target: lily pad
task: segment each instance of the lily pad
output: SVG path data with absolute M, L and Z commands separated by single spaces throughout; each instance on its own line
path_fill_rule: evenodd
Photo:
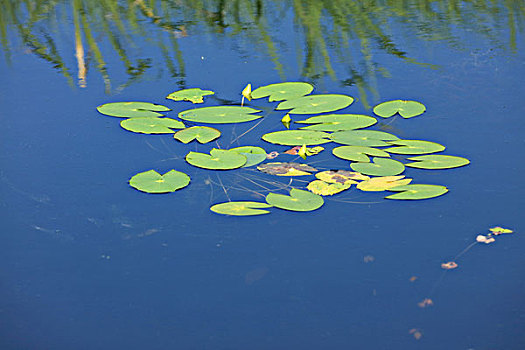
M 373 147 L 390 146 L 386 141 L 391 141 L 400 139 L 398 137 L 392 134 L 386 132 L 373 130 L 350 130 L 346 131 L 341 131 L 335 132 L 330 136 L 331 140 L 337 143 L 346 145 L 359 146 Z
M 188 89 L 184 89 L 176 91 L 170 94 L 165 98 L 170 99 L 177 101 L 189 101 L 193 103 L 204 103 L 203 97 L 208 95 L 212 95 L 215 93 L 210 90 L 203 90 L 199 88 L 190 88 Z
M 324 113 L 342 109 L 348 107 L 355 100 L 350 96 L 335 94 L 321 94 L 319 95 L 310 95 L 296 98 L 282 102 L 276 107 L 276 110 L 290 109 L 289 114 L 313 114 Z
M 399 154 L 426 154 L 438 152 L 445 150 L 444 146 L 440 144 L 428 141 L 416 140 L 396 140 L 387 142 L 390 144 L 396 145 L 399 147 L 391 147 L 383 150 L 390 153 Z
M 412 184 L 408 185 L 400 186 L 390 188 L 389 191 L 401 192 L 384 197 L 387 199 L 408 200 L 416 200 L 427 199 L 437 197 L 442 195 L 448 192 L 448 189 L 444 186 L 438 185 L 416 184 Z
M 425 156 L 411 157 L 407 159 L 416 162 L 410 163 L 405 164 L 405 166 L 416 168 L 425 169 L 446 169 L 459 167 L 467 165 L 471 162 L 467 159 L 462 157 L 446 155 L 423 155 Z
M 209 127 L 205 126 L 193 126 L 179 131 L 174 134 L 174 138 L 186 144 L 196 139 L 199 143 L 204 144 L 212 141 L 216 139 L 221 135 L 220 131 L 214 128 Z
M 368 180 L 369 177 L 358 172 L 353 172 L 346 170 L 330 170 L 328 171 L 319 172 L 315 174 L 316 178 L 328 183 L 337 183 L 342 184 L 349 185 L 357 183 L 357 181 Z
M 312 173 L 318 170 L 306 164 L 302 164 L 293 162 L 274 162 L 261 164 L 257 167 L 259 171 L 273 175 L 282 176 L 298 176 L 311 175 L 311 171 Z
M 375 157 L 373 159 L 373 163 L 351 163 L 350 166 L 353 170 L 359 172 L 363 174 L 374 176 L 392 176 L 397 175 L 402 173 L 405 169 L 404 165 L 400 162 L 392 159 Z
M 379 116 L 384 118 L 388 118 L 398 113 L 404 118 L 410 118 L 418 116 L 425 112 L 426 108 L 424 105 L 419 102 L 415 101 L 397 100 L 390 101 L 384 102 L 374 107 L 373 112 Z
M 308 126 L 302 127 L 299 129 L 308 130 L 329 131 L 331 132 L 336 131 L 360 129 L 368 127 L 377 123 L 377 120 L 371 116 L 354 114 L 329 114 L 327 115 L 316 116 L 300 121 L 296 121 L 296 123 L 313 124 Z
M 189 152 L 186 157 L 186 161 L 190 164 L 194 166 L 207 169 L 220 170 L 226 170 L 238 168 L 242 166 L 247 162 L 247 158 L 245 156 L 234 151 L 229 150 L 215 149 L 215 148 L 211 150 L 209 155 L 207 154 L 195 152 Z
M 183 111 L 178 114 L 179 119 L 196 122 L 218 124 L 237 123 L 255 120 L 262 117 L 261 115 L 253 115 L 261 111 L 249 107 L 233 106 L 215 106 L 211 107 L 204 107 Z
M 347 183 L 343 184 L 339 183 L 328 183 L 324 181 L 320 180 L 314 180 L 307 185 L 307 189 L 313 193 L 319 195 L 324 196 L 333 195 L 341 192 L 350 188 L 352 183 Z
M 303 130 L 284 130 L 265 134 L 262 137 L 262 139 L 268 142 L 276 144 L 292 146 L 299 145 L 317 145 L 327 143 L 332 141 L 329 138 L 330 134 L 323 132 L 319 131 Z
M 111 116 L 118 117 L 128 118 L 141 117 L 154 117 L 163 116 L 163 114 L 156 112 L 161 112 L 170 111 L 169 108 L 162 105 L 153 104 L 148 102 L 115 102 L 113 103 L 109 103 L 98 106 L 97 109 L 100 113 Z
M 161 134 L 174 133 L 173 129 L 181 129 L 186 127 L 181 121 L 169 118 L 143 117 L 136 117 L 123 120 L 120 124 L 122 128 L 136 133 L 151 134 Z
M 362 191 L 384 191 L 394 187 L 399 186 L 407 185 L 413 180 L 407 177 L 406 180 L 404 175 L 400 175 L 398 176 L 391 176 L 375 177 L 365 181 L 360 182 L 356 187 Z
M 315 210 L 321 207 L 325 203 L 322 197 L 311 192 L 303 190 L 292 188 L 289 196 L 285 195 L 273 193 L 269 193 L 266 197 L 266 201 L 271 205 L 278 208 L 286 210 L 295 211 L 300 211 L 302 212 Z
M 301 82 L 285 82 L 283 83 L 272 84 L 260 87 L 251 92 L 251 98 L 256 99 L 261 98 L 269 96 L 269 102 L 287 100 L 307 95 L 313 91 L 313 86 L 307 83 Z
M 172 170 L 162 175 L 154 170 L 151 170 L 139 173 L 133 176 L 129 181 L 130 186 L 140 191 L 148 193 L 169 193 L 185 187 L 190 183 L 190 178 L 187 174 L 174 170 Z
M 233 202 L 228 202 L 216 204 L 211 207 L 210 206 L 210 210 L 216 213 L 220 214 L 236 216 L 245 216 L 260 215 L 270 213 L 266 210 L 261 210 L 261 208 L 269 208 L 272 206 L 266 203 L 247 201 L 231 201 Z
M 249 167 L 260 163 L 267 159 L 267 153 L 263 148 L 254 146 L 244 146 L 230 149 L 229 150 L 243 155 L 247 158 L 247 162 L 241 167 Z
M 332 152 L 335 156 L 339 158 L 356 162 L 369 162 L 370 160 L 368 156 L 381 157 L 391 157 L 388 153 L 382 150 L 374 148 L 362 146 L 341 146 L 333 149 Z

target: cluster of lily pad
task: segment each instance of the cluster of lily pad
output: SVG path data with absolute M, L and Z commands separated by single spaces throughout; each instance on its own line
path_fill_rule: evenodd
M 97 108 L 100 113 L 111 116 L 125 118 L 120 124 L 125 130 L 146 134 L 173 134 L 174 139 L 184 143 L 195 141 L 204 144 L 221 137 L 221 132 L 215 128 L 199 125 L 187 127 L 183 122 L 211 124 L 223 124 L 249 122 L 262 118 L 261 111 L 244 105 L 244 98 L 250 100 L 268 97 L 269 102 L 280 102 L 274 110 L 287 112 L 281 119 L 284 130 L 263 134 L 261 139 L 269 143 L 294 147 L 285 153 L 296 154 L 305 159 L 324 150 L 320 145 L 334 143 L 341 145 L 331 149 L 335 157 L 349 161 L 351 170 L 339 169 L 318 172 L 316 168 L 306 164 L 291 162 L 263 162 L 274 157 L 259 146 L 249 145 L 228 149 L 213 148 L 209 153 L 189 152 L 185 158 L 188 163 L 199 168 L 215 170 L 227 170 L 257 166 L 258 171 L 279 176 L 311 176 L 314 172 L 316 179 L 307 184 L 306 189 L 292 188 L 288 194 L 270 193 L 266 196 L 266 202 L 242 201 L 231 201 L 213 205 L 210 209 L 216 213 L 240 216 L 266 214 L 270 207 L 294 211 L 311 211 L 320 208 L 324 203 L 323 196 L 333 195 L 350 189 L 353 185 L 361 191 L 395 191 L 385 199 L 412 200 L 433 198 L 449 192 L 445 186 L 429 184 L 412 184 L 412 179 L 402 175 L 406 167 L 425 169 L 448 169 L 470 164 L 467 158 L 434 153 L 445 151 L 445 147 L 437 143 L 423 140 L 403 140 L 391 133 L 375 130 L 362 130 L 377 123 L 377 119 L 371 116 L 359 114 L 338 114 L 332 112 L 346 108 L 355 101 L 352 97 L 340 94 L 311 94 L 313 86 L 303 82 L 285 82 L 260 87 L 252 91 L 250 83 L 242 92 L 243 100 L 240 106 L 217 106 L 188 109 L 178 113 L 178 119 L 168 118 L 163 115 L 171 109 L 162 105 L 144 102 L 120 102 L 103 104 Z M 129 181 L 130 185 L 140 191 L 150 193 L 169 193 L 188 186 L 191 180 L 188 175 L 174 169 L 164 174 L 149 170 L 135 175 Z M 374 107 L 373 112 L 379 117 L 388 118 L 398 114 L 404 118 L 412 118 L 423 114 L 427 108 L 417 101 L 394 100 L 381 103 Z M 179 90 L 166 97 L 175 101 L 189 101 L 193 103 L 203 103 L 203 96 L 215 94 L 211 91 L 195 88 Z M 307 119 L 293 121 L 290 115 L 309 115 Z M 408 156 L 405 163 L 390 157 Z M 301 127 L 291 130 L 290 126 L 292 122 Z

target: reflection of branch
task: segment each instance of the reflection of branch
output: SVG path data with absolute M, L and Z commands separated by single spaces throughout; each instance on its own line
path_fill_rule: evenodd
M 79 21 L 78 10 L 76 6 L 77 1 L 74 1 L 73 12 L 74 23 L 75 29 L 75 49 L 78 68 L 78 80 L 79 87 L 84 88 L 87 86 L 86 81 L 86 67 L 84 57 L 84 49 L 83 45 L 82 40 L 81 30 Z

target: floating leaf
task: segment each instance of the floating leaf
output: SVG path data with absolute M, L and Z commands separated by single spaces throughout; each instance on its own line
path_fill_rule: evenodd
M 179 131 L 174 134 L 174 138 L 186 144 L 196 139 L 199 143 L 203 144 L 207 143 L 216 139 L 221 135 L 220 131 L 214 128 L 209 127 L 205 126 L 196 126 L 190 127 Z
M 332 195 L 339 193 L 350 188 L 352 183 L 340 184 L 342 183 L 328 183 L 324 181 L 320 180 L 314 180 L 308 184 L 307 189 L 313 193 L 319 195 L 323 196 Z
M 480 243 L 490 244 L 491 243 L 495 241 L 495 239 L 489 235 L 487 235 L 489 236 L 479 235 L 476 237 L 476 241 Z
M 300 144 L 309 145 L 316 145 L 331 142 L 329 138 L 330 134 L 323 132 L 318 131 L 302 130 L 284 130 L 265 134 L 261 138 L 266 141 L 271 143 L 292 146 Z
M 385 132 L 373 130 L 349 130 L 347 131 L 341 131 L 335 132 L 330 136 L 331 140 L 337 143 L 341 144 L 357 146 L 377 147 L 382 146 L 390 146 L 386 141 L 391 141 L 400 139 L 392 134 Z
M 394 187 L 389 189 L 389 191 L 401 192 L 385 197 L 387 199 L 410 200 L 416 200 L 427 199 L 437 197 L 442 195 L 448 192 L 448 189 L 444 186 L 438 185 L 416 184 L 411 184 L 407 185 Z
M 212 107 L 204 107 L 183 111 L 178 114 L 179 118 L 184 120 L 196 122 L 220 124 L 245 122 L 254 120 L 263 117 L 260 115 L 253 115 L 261 111 L 249 107 L 233 106 L 216 106 Z
M 190 177 L 184 173 L 174 170 L 172 170 L 162 175 L 154 170 L 151 170 L 139 173 L 133 176 L 129 181 L 129 185 L 140 191 L 148 193 L 169 193 L 185 187 L 190 183 Z
M 445 147 L 440 144 L 432 142 L 419 140 L 396 140 L 387 142 L 390 144 L 397 145 L 400 147 L 391 147 L 383 150 L 390 153 L 399 154 L 425 154 L 439 152 L 445 150 Z
M 166 98 L 176 101 L 189 101 L 193 103 L 203 103 L 204 101 L 203 97 L 208 95 L 212 95 L 215 93 L 210 90 L 203 90 L 199 88 L 190 88 L 188 89 L 184 89 L 176 91 L 168 95 Z
M 238 168 L 242 166 L 247 162 L 247 158 L 243 155 L 230 150 L 215 149 L 215 148 L 211 150 L 209 155 L 207 154 L 195 152 L 189 152 L 186 157 L 186 161 L 190 164 L 194 166 L 207 169 L 222 170 L 226 170 Z
M 267 159 L 267 155 L 265 150 L 263 148 L 254 146 L 244 146 L 230 149 L 232 151 L 244 155 L 247 159 L 246 163 L 241 167 L 249 167 L 258 164 Z
M 318 170 L 308 165 L 292 162 L 275 162 L 271 163 L 265 163 L 258 166 L 257 168 L 259 171 L 273 175 L 284 176 L 294 176 L 311 175 L 311 171 L 312 173 Z
M 400 175 L 398 176 L 387 176 L 371 178 L 368 180 L 361 182 L 357 185 L 357 188 L 363 191 L 384 191 L 394 187 L 399 186 L 407 185 L 413 180 L 409 178 L 405 179 L 405 175 Z
M 346 170 L 330 170 L 328 171 L 319 172 L 315 174 L 316 178 L 328 183 L 337 183 L 341 184 L 350 185 L 362 180 L 367 180 L 370 178 L 358 172 L 353 172 Z
M 273 193 L 269 193 L 266 197 L 266 201 L 271 205 L 278 208 L 293 211 L 312 211 L 318 209 L 325 203 L 322 197 L 311 192 L 294 188 L 290 190 L 290 195 L 285 195 Z
M 315 146 L 317 147 L 311 147 L 313 148 L 306 147 L 305 154 L 308 156 L 310 156 L 318 154 L 324 150 L 324 148 L 320 146 Z M 301 146 L 296 146 L 282 153 L 293 155 L 298 155 L 299 151 L 301 148 Z
M 290 109 L 289 114 L 313 114 L 329 112 L 345 108 L 349 106 L 354 100 L 352 97 L 344 95 L 334 94 L 321 94 L 319 95 L 312 95 L 300 97 L 282 102 L 276 107 L 276 110 Z
M 103 114 L 116 117 L 132 118 L 137 117 L 154 117 L 163 116 L 163 114 L 156 112 L 161 112 L 170 111 L 170 109 L 162 105 L 159 105 L 146 102 L 117 102 L 113 103 L 108 103 L 97 107 L 98 111 Z
M 445 155 L 423 155 L 425 156 L 412 157 L 406 159 L 417 162 L 409 163 L 405 164 L 406 166 L 415 168 L 428 169 L 446 169 L 460 167 L 469 164 L 470 162 L 468 159 L 461 157 Z
M 492 233 L 493 235 L 508 234 L 513 233 L 513 230 L 504 228 L 498 226 L 498 227 L 491 228 L 489 229 Z
M 129 131 L 146 134 L 161 134 L 174 133 L 173 129 L 180 129 L 186 127 L 183 123 L 174 119 L 168 118 L 144 117 L 138 117 L 122 120 L 120 124 L 121 127 Z
M 418 116 L 422 114 L 426 109 L 424 105 L 418 102 L 414 101 L 396 100 L 384 102 L 374 107 L 374 113 L 384 118 L 390 117 L 398 113 L 404 118 L 410 118 Z
M 323 115 L 311 117 L 305 120 L 295 122 L 297 123 L 316 124 L 302 127 L 300 129 L 306 130 L 329 131 L 336 131 L 360 129 L 368 127 L 377 123 L 376 119 L 370 116 L 353 114 L 329 114 L 327 115 Z
M 210 206 L 210 210 L 216 213 L 220 214 L 236 216 L 245 216 L 260 215 L 270 213 L 266 210 L 261 210 L 261 208 L 269 208 L 272 206 L 266 203 L 249 201 L 231 201 L 233 202 L 228 202 L 216 204 L 211 207 Z
M 351 163 L 350 166 L 353 170 L 359 172 L 363 174 L 374 176 L 391 176 L 401 174 L 405 169 L 404 165 L 401 162 L 391 159 L 375 157 L 373 159 L 373 163 Z
M 300 97 L 308 94 L 313 91 L 313 86 L 307 83 L 301 82 L 285 82 L 283 83 L 272 84 L 260 87 L 252 91 L 251 95 L 253 99 L 263 98 L 269 96 L 269 102 L 287 100 L 294 98 Z
M 390 157 L 390 155 L 382 150 L 374 148 L 362 146 L 341 146 L 333 149 L 332 152 L 335 156 L 339 158 L 356 162 L 370 162 L 368 155 L 376 157 Z

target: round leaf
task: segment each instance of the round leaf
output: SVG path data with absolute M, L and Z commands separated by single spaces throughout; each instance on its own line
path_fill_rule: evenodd
M 415 161 L 417 162 L 409 163 L 405 164 L 406 166 L 415 168 L 428 169 L 446 169 L 460 167 L 469 164 L 470 162 L 468 159 L 461 157 L 445 155 L 423 155 L 425 156 L 420 156 L 408 158 L 408 160 Z
M 373 130 L 349 130 L 347 131 L 339 131 L 334 133 L 330 135 L 331 140 L 337 143 L 348 145 L 359 146 L 375 147 L 386 146 L 390 145 L 384 141 L 398 140 L 399 138 L 392 134 L 385 132 Z
M 294 98 L 300 97 L 308 94 L 313 91 L 313 86 L 307 83 L 301 82 L 286 82 L 282 83 L 272 84 L 260 87 L 251 92 L 251 97 L 254 99 L 262 98 L 268 96 L 270 102 L 277 101 L 288 100 Z
M 390 155 L 382 150 L 374 148 L 362 146 L 341 146 L 333 149 L 332 152 L 335 156 L 339 158 L 356 162 L 370 162 L 368 155 L 376 157 L 390 157 Z
M 405 179 L 405 175 L 400 175 L 398 176 L 393 176 L 375 177 L 365 181 L 360 182 L 356 187 L 362 191 L 384 191 L 391 188 L 398 186 L 407 185 L 413 180 L 409 178 Z
M 253 115 L 261 111 L 249 107 L 233 106 L 216 106 L 212 107 L 207 107 L 197 108 L 180 112 L 178 116 L 181 119 L 195 122 L 219 124 L 235 123 L 251 121 L 263 117 L 260 115 Z
M 169 193 L 185 187 L 190 183 L 190 177 L 184 173 L 174 170 L 172 170 L 162 175 L 154 170 L 150 170 L 145 172 L 139 173 L 133 176 L 129 181 L 129 185 L 140 191 L 150 193 Z
M 334 94 L 322 94 L 320 95 L 313 95 L 305 96 L 281 102 L 276 108 L 278 110 L 290 109 L 289 114 L 313 114 L 329 112 L 345 108 L 349 106 L 354 100 L 352 97 L 344 95 Z
M 230 149 L 229 150 L 243 155 L 247 158 L 247 163 L 241 167 L 249 167 L 260 163 L 267 159 L 267 153 L 263 148 L 254 146 L 244 146 Z
M 330 170 L 328 171 L 319 172 L 315 174 L 316 178 L 328 183 L 337 183 L 341 184 L 350 185 L 358 182 L 355 180 L 367 180 L 370 178 L 358 172 L 353 172 L 345 170 Z
M 170 109 L 162 105 L 159 105 L 146 102 L 116 102 L 114 103 L 108 103 L 97 107 L 98 111 L 103 114 L 116 117 L 132 118 L 137 117 L 156 117 L 164 115 L 156 112 L 161 112 L 170 111 Z
M 397 140 L 393 141 L 390 141 L 387 143 L 399 146 L 400 147 L 391 147 L 383 150 L 390 153 L 399 154 L 425 154 L 439 152 L 445 150 L 445 147 L 437 143 L 427 141 L 417 140 Z
M 161 134 L 174 133 L 173 129 L 180 129 L 186 127 L 183 123 L 174 119 L 168 118 L 142 117 L 135 118 L 131 118 L 123 120 L 120 124 L 122 128 L 133 132 L 147 134 Z
M 247 201 L 231 201 L 233 202 L 228 202 L 216 204 L 211 207 L 210 210 L 216 213 L 220 214 L 236 216 L 245 216 L 260 215 L 270 213 L 266 210 L 262 210 L 259 208 L 269 208 L 272 206 L 266 203 Z
M 215 148 L 211 150 L 209 155 L 207 154 L 195 152 L 189 152 L 186 157 L 186 161 L 190 164 L 194 166 L 207 169 L 220 170 L 226 170 L 238 168 L 245 164 L 247 160 L 245 156 L 236 152 L 228 150 L 216 149 Z
M 170 94 L 165 98 L 170 99 L 177 101 L 189 101 L 193 103 L 204 103 L 203 97 L 207 95 L 212 95 L 215 93 L 210 90 L 203 90 L 199 88 L 192 88 L 188 89 L 179 90 Z
M 290 195 L 285 195 L 273 193 L 269 193 L 266 197 L 266 201 L 271 205 L 278 208 L 293 211 L 312 211 L 318 209 L 325 203 L 322 197 L 311 192 L 294 188 L 290 190 Z
M 416 200 L 427 199 L 437 197 L 442 195 L 448 192 L 448 189 L 444 186 L 438 185 L 416 184 L 412 184 L 408 185 L 394 187 L 389 189 L 389 191 L 395 191 L 400 193 L 393 194 L 386 197 L 386 199 L 409 200 Z
M 199 143 L 203 144 L 207 143 L 216 139 L 221 135 L 220 131 L 214 128 L 203 126 L 196 126 L 190 127 L 179 131 L 174 134 L 174 138 L 186 144 L 196 139 Z
M 329 138 L 330 134 L 324 132 L 307 130 L 284 130 L 265 134 L 262 137 L 262 139 L 268 142 L 276 144 L 292 146 L 299 145 L 317 145 L 327 143 L 332 141 Z
M 273 175 L 282 176 L 296 176 L 311 175 L 310 171 L 311 173 L 318 170 L 306 164 L 302 164 L 293 162 L 272 162 L 270 163 L 265 163 L 258 166 L 257 168 L 259 171 Z
M 374 107 L 374 113 L 384 118 L 390 117 L 398 113 L 404 118 L 410 118 L 421 115 L 426 109 L 424 105 L 418 102 L 414 101 L 396 100 L 384 102 Z
M 355 171 L 359 172 L 363 174 L 374 176 L 391 176 L 400 174 L 404 171 L 405 167 L 401 162 L 391 159 L 375 157 L 373 159 L 373 163 L 351 163 L 350 167 Z
M 330 131 L 351 130 L 365 128 L 377 123 L 376 119 L 370 116 L 353 114 L 329 114 L 327 115 L 323 115 L 311 117 L 305 120 L 295 122 L 297 123 L 316 124 L 303 127 L 300 129 L 307 130 Z
M 328 183 L 321 180 L 314 180 L 308 184 L 307 189 L 313 193 L 319 195 L 323 196 L 332 195 L 339 193 L 350 188 L 352 183 L 340 184 L 342 183 Z

